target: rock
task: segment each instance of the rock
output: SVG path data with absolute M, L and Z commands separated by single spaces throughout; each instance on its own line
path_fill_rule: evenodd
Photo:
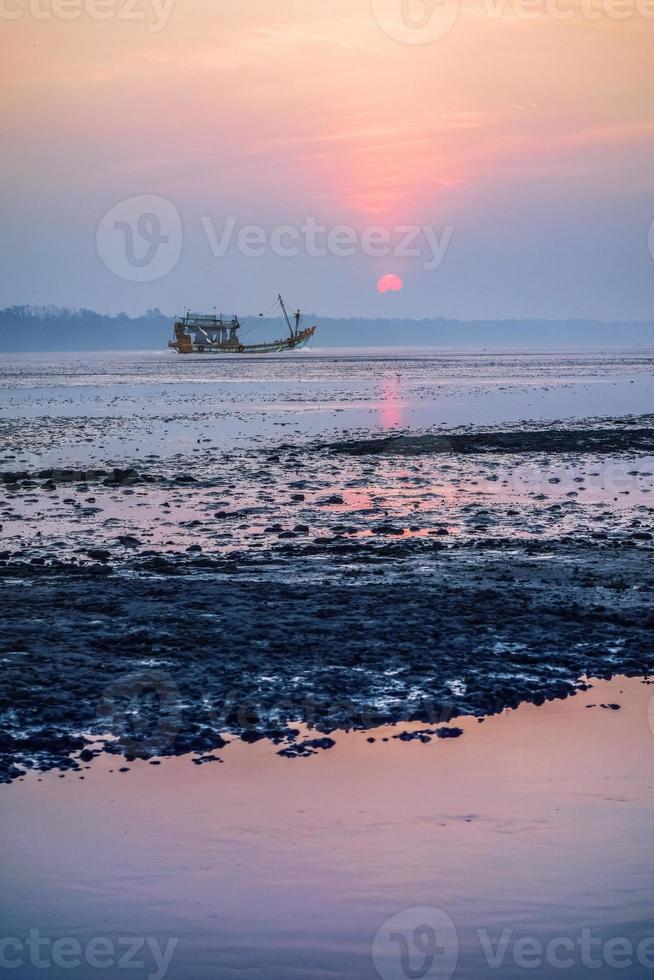
M 302 744 L 310 748 L 316 748 L 325 750 L 331 748 L 336 744 L 334 739 L 327 737 L 322 737 L 309 740 L 305 740 Z
M 456 738 L 462 736 L 464 733 L 463 729 L 456 727 L 444 727 L 436 730 L 436 734 L 438 738 L 442 739 L 451 738 Z
M 102 563 L 106 563 L 110 560 L 111 556 L 110 552 L 106 550 L 102 549 L 89 549 L 84 553 L 90 558 L 95 561 Z
M 132 548 L 141 547 L 142 543 L 139 539 L 132 535 L 122 535 L 118 536 L 116 540 L 123 546 Z
M 391 736 L 395 739 L 405 742 L 417 740 L 426 743 L 431 741 L 431 736 L 436 732 L 432 729 L 424 729 L 426 730 L 404 731 L 396 735 Z
M 10 764 L 5 767 L 0 766 L 0 783 L 9 783 L 16 779 L 25 775 L 25 771 L 20 769 L 15 766 Z
M 253 744 L 259 741 L 264 738 L 264 735 L 260 732 L 253 730 L 249 730 L 241 734 L 241 740 L 249 744 Z
M 336 744 L 334 740 L 328 737 L 308 739 L 298 743 L 294 743 L 279 751 L 277 754 L 283 757 L 289 758 L 306 757 L 315 754 L 319 749 L 326 750 L 332 747 Z
M 125 469 L 115 468 L 111 474 L 102 481 L 105 486 L 121 486 L 130 483 L 136 482 L 139 478 L 139 472 L 132 468 Z

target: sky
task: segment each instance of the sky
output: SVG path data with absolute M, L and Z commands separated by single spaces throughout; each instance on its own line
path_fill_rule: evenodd
M 188 308 L 265 313 L 280 290 L 292 305 L 326 315 L 483 318 L 580 317 L 607 320 L 654 319 L 654 0 L 184 0 L 0 0 L 2 161 L 3 220 L 0 229 L 0 304 L 46 304 L 138 313 L 155 306 L 172 313 Z M 379 291 L 380 278 L 398 276 L 404 287 Z

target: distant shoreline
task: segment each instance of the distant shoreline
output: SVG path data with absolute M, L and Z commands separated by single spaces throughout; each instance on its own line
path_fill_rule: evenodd
M 330 318 L 308 313 L 305 322 L 319 326 L 313 349 L 344 348 L 416 348 L 481 350 L 509 350 L 650 349 L 654 347 L 654 321 L 607 322 L 588 320 L 547 320 L 543 319 L 463 321 L 438 317 L 427 319 Z M 110 351 L 155 351 L 165 349 L 170 336 L 173 317 L 154 309 L 136 318 L 126 314 L 106 315 L 90 310 L 70 310 L 54 308 L 11 307 L 0 311 L 0 353 L 72 353 Z M 279 320 L 248 316 L 242 318 L 243 332 L 252 341 L 269 336 L 280 329 Z
M 410 358 L 423 352 L 426 356 L 453 355 L 480 356 L 487 353 L 496 356 L 539 356 L 576 355 L 586 353 L 595 355 L 606 354 L 652 355 L 654 351 L 654 337 L 650 344 L 641 346 L 623 344 L 607 345 L 546 346 L 528 345 L 499 346 L 490 344 L 428 345 L 411 344 L 399 345 L 338 346 L 316 345 L 294 352 L 263 354 L 231 354 L 227 355 L 197 354 L 180 357 L 175 351 L 167 350 L 165 346 L 157 348 L 103 348 L 4 350 L 0 347 L 0 354 L 6 357 L 25 355 L 43 356 L 52 355 L 68 355 L 72 356 L 91 355 L 149 355 L 160 354 L 176 362 L 181 360 L 223 362 L 233 360 L 250 361 L 260 359 L 274 360 L 285 359 L 299 360 L 323 357 L 366 358 L 383 360 L 394 355 L 398 358 L 403 354 Z

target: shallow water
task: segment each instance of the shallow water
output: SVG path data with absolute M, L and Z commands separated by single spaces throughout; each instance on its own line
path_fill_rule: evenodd
M 196 767 L 187 756 L 156 766 L 137 761 L 121 774 L 116 759 L 99 756 L 82 774 L 32 776 L 3 789 L 3 935 L 25 937 L 31 927 L 49 938 L 73 937 L 85 947 L 91 937 L 150 937 L 179 939 L 168 974 L 170 980 L 258 977 L 274 980 L 336 976 L 356 980 L 415 975 L 403 972 L 400 940 L 373 940 L 383 923 L 404 910 L 426 907 L 428 911 L 406 913 L 399 930 L 406 937 L 414 970 L 424 962 L 414 929 L 435 924 L 442 940 L 433 976 L 445 980 L 458 947 L 457 978 L 588 976 L 580 947 L 553 946 L 537 970 L 521 967 L 519 940 L 529 938 L 544 945 L 565 936 L 580 944 L 584 929 L 592 931 L 595 977 L 614 976 L 609 941 L 623 938 L 633 945 L 633 964 L 620 975 L 642 978 L 652 971 L 634 956 L 638 943 L 653 935 L 654 846 L 650 820 L 654 798 L 654 738 L 650 726 L 652 687 L 637 680 L 602 681 L 571 699 L 506 712 L 479 724 L 476 719 L 457 720 L 465 732 L 459 739 L 404 743 L 392 737 L 412 725 L 336 736 L 336 747 L 306 759 L 282 759 L 266 741 L 249 746 L 236 740 L 217 753 L 224 761 Z M 483 943 L 496 950 L 505 928 L 511 932 L 500 968 L 489 966 Z M 75 976 L 79 971 L 52 967 L 49 977 Z M 44 972 L 25 967 L 12 975 L 33 978 Z M 101 973 L 114 979 L 127 972 L 110 966 Z M 562 970 L 555 957 L 573 962 Z M 619 711 L 599 706 L 618 703 Z
M 384 431 L 442 425 L 502 423 L 521 420 L 582 418 L 598 415 L 638 414 L 651 411 L 654 376 L 654 351 L 552 352 L 467 353 L 408 349 L 332 349 L 278 357 L 243 358 L 181 357 L 171 352 L 6 355 L 0 368 L 0 429 L 6 452 L 0 456 L 0 468 L 17 462 L 24 466 L 80 464 L 112 460 L 118 464 L 148 451 L 168 458 L 176 452 L 192 453 L 198 445 L 250 446 L 252 441 L 292 439 L 309 435 L 333 436 L 345 430 Z
M 652 499 L 654 459 L 634 452 L 628 459 L 547 457 L 426 460 L 335 461 L 316 456 L 280 467 L 261 457 L 261 451 L 284 442 L 305 451 L 308 440 L 347 437 L 457 425 L 517 424 L 641 413 L 653 408 L 654 352 L 477 353 L 380 349 L 319 351 L 285 357 L 242 358 L 182 357 L 169 352 L 9 355 L 0 369 L 0 431 L 4 436 L 0 472 L 68 466 L 130 466 L 159 475 L 191 474 L 205 489 L 82 489 L 71 486 L 43 495 L 37 486 L 10 498 L 0 514 L 0 538 L 8 547 L 63 545 L 77 549 L 113 546 L 120 536 L 137 536 L 143 543 L 178 551 L 194 546 L 225 551 L 269 544 L 268 526 L 288 535 L 297 526 L 358 537 L 374 534 L 374 522 L 393 523 L 397 535 L 477 535 L 482 525 L 494 536 L 573 533 L 611 506 L 618 530 L 641 518 Z M 216 523 L 213 514 L 219 511 L 242 517 Z M 343 503 L 325 503 L 335 489 Z M 303 500 L 292 501 L 300 482 Z

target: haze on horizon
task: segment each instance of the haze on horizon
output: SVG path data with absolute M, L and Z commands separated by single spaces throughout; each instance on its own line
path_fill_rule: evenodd
M 0 27 L 4 37 L 2 101 L 4 209 L 0 241 L 0 304 L 48 304 L 140 313 L 149 307 L 266 310 L 280 289 L 292 303 L 329 316 L 652 319 L 654 292 L 653 58 L 654 3 L 619 0 L 535 0 L 535 18 L 516 0 L 446 0 L 440 12 L 424 0 L 257 0 L 242 2 L 136 0 L 129 18 L 119 0 L 1 0 Z M 134 238 L 135 277 L 116 274 L 111 250 L 127 240 L 130 215 L 114 208 L 131 198 L 168 201 L 181 227 L 144 224 L 145 244 Z M 171 269 L 138 282 L 150 233 L 164 235 L 180 252 Z M 407 9 L 416 22 L 452 15 L 450 28 L 428 43 L 399 29 Z M 413 225 L 419 255 L 380 255 L 380 225 L 393 248 Z M 264 241 L 239 248 L 238 236 L 248 224 L 260 226 Z M 404 289 L 379 294 L 377 281 L 390 273 L 402 277 Z M 322 240 L 310 243 L 306 226 L 332 230 L 332 247 Z M 219 246 L 232 227 L 227 249 Z

